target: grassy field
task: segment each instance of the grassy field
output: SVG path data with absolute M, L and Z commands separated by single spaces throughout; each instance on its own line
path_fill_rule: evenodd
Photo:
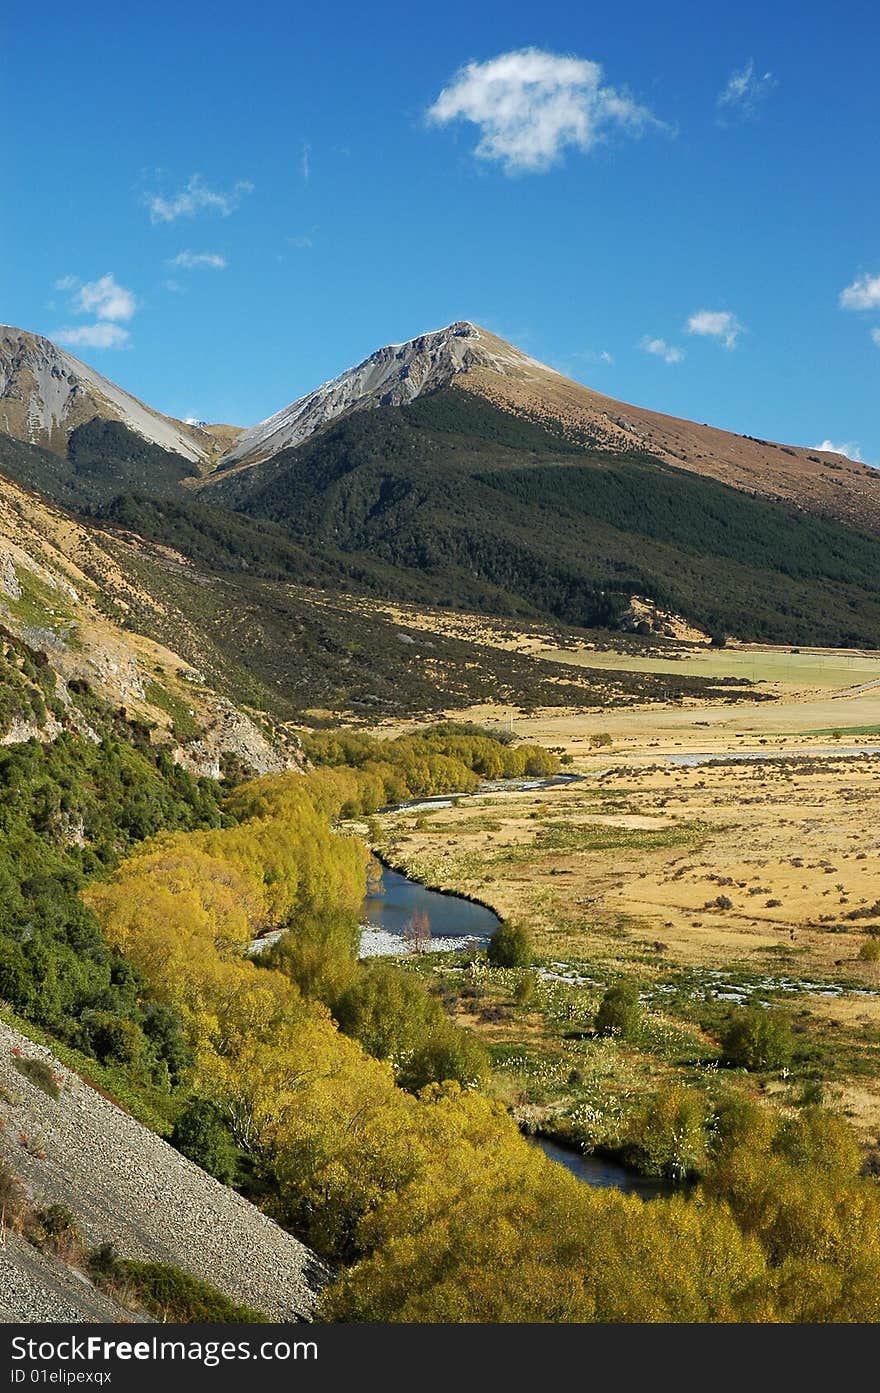
M 639 656 L 628 653 L 550 647 L 536 651 L 536 655 L 546 659 L 592 669 L 615 669 L 637 672 L 667 673 L 678 676 L 739 677 L 758 683 L 773 683 L 788 691 L 844 689 L 873 681 L 880 681 L 880 654 L 849 651 L 807 650 L 750 645 L 721 649 L 706 647 L 693 648 L 685 657 Z
M 431 976 L 453 1015 L 483 1035 L 493 1053 L 496 1091 L 528 1123 L 596 1145 L 613 1147 L 627 1117 L 649 1091 L 672 1079 L 709 1090 L 733 1086 L 789 1109 L 820 1095 L 850 1118 L 868 1147 L 880 1141 L 880 964 L 864 957 L 880 929 L 880 754 L 854 755 L 847 744 L 880 728 L 880 698 L 870 693 L 838 702 L 798 692 L 769 705 L 660 707 L 638 711 L 504 713 L 492 707 L 471 709 L 470 716 L 513 724 L 516 733 L 567 752 L 584 782 L 380 818 L 377 844 L 386 858 L 418 879 L 475 896 L 531 931 L 538 973 L 527 1003 L 516 999 L 522 972 L 463 971 L 460 959 L 421 960 L 413 968 Z M 795 1055 L 786 1073 L 761 1077 L 718 1069 L 718 1037 L 730 1008 L 754 1002 L 783 1010 L 794 1030 Z M 603 990 L 622 981 L 638 985 L 645 1017 L 637 1040 L 598 1039 L 592 1025 Z M 816 720 L 816 710 L 829 706 L 856 717 L 833 725 Z M 701 749 L 718 761 L 693 767 L 675 761 Z M 841 658 L 831 653 L 826 670 L 841 673 Z M 743 750 L 761 757 L 736 762 Z M 597 731 L 611 738 L 599 748 Z
M 735 1086 L 791 1106 L 818 1090 L 849 1116 L 869 1145 L 880 1135 L 880 970 L 858 954 L 880 924 L 880 845 L 876 833 L 878 760 L 842 781 L 832 762 L 810 761 L 795 774 L 769 767 L 659 770 L 617 775 L 598 786 L 575 786 L 381 819 L 380 850 L 418 879 L 474 895 L 531 931 L 541 975 L 526 1006 L 516 1003 L 519 972 L 465 973 L 457 959 L 421 961 L 416 968 L 431 975 L 453 1015 L 485 1037 L 496 1063 L 495 1091 L 527 1121 L 566 1136 L 579 1109 L 592 1119 L 591 1130 L 573 1129 L 580 1140 L 612 1148 L 621 1125 L 647 1092 L 674 1078 L 695 1087 Z M 773 1004 L 788 1015 L 796 1032 L 796 1055 L 787 1077 L 720 1076 L 717 1035 L 732 1004 Z M 599 1040 L 591 1029 L 602 992 L 622 981 L 636 983 L 644 1004 L 644 1027 L 635 1041 Z M 846 810 L 858 804 L 867 815 L 844 823 Z

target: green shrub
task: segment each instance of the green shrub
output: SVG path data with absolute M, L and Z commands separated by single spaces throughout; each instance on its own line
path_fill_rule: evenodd
M 366 1050 L 376 1058 L 405 1061 L 443 1021 L 442 1007 L 428 993 L 422 981 L 411 973 L 389 964 L 376 962 L 364 968 L 358 978 L 340 997 L 334 1012 L 342 1032 L 359 1040 Z
M 523 1007 L 529 1005 L 534 997 L 538 979 L 535 971 L 525 971 L 519 977 L 513 989 L 513 999 L 516 1005 Z
M 806 1105 L 797 1116 L 783 1120 L 773 1144 L 773 1151 L 784 1158 L 802 1173 L 823 1173 L 840 1184 L 857 1177 L 862 1163 L 862 1150 L 855 1134 L 847 1122 L 818 1105 Z
M 270 949 L 255 959 L 258 966 L 281 971 L 294 982 L 306 998 L 320 1000 L 332 1008 L 351 983 L 355 972 L 360 933 L 356 915 L 339 912 L 302 914 Z
M 219 1106 L 209 1099 L 193 1098 L 177 1117 L 170 1139 L 171 1143 L 182 1153 L 224 1184 L 234 1184 L 238 1176 L 240 1157 Z
M 721 1037 L 722 1062 L 729 1067 L 738 1067 L 753 1071 L 775 1070 L 783 1067 L 791 1061 L 792 1045 L 789 1023 L 783 1015 L 765 1008 L 751 1007 L 735 1011 Z
M 417 1049 L 401 1073 L 399 1083 L 413 1093 L 430 1084 L 453 1080 L 465 1087 L 473 1087 L 485 1082 L 489 1071 L 488 1053 L 478 1039 L 449 1022 L 443 1021 L 429 1039 Z
M 680 1181 L 702 1173 L 708 1163 L 710 1110 L 706 1097 L 694 1090 L 676 1085 L 658 1093 L 630 1120 L 627 1141 L 623 1149 L 624 1160 L 643 1174 Z
M 773 1114 L 765 1107 L 741 1094 L 737 1093 L 723 1097 L 716 1106 L 711 1126 L 713 1156 L 717 1160 L 723 1160 L 741 1147 L 751 1152 L 764 1152 L 770 1147 L 775 1133 L 776 1122 Z
M 596 1014 L 595 1025 L 598 1034 L 605 1036 L 615 1034 L 629 1040 L 635 1035 L 641 1022 L 641 1011 L 636 987 L 631 984 L 620 984 L 606 990 Z
M 58 1079 L 48 1062 L 45 1059 L 13 1055 L 12 1062 L 15 1068 L 33 1084 L 53 1099 L 57 1099 L 60 1094 L 60 1087 Z
M 81 1251 L 82 1236 L 72 1211 L 66 1206 L 61 1204 L 54 1204 L 35 1209 L 28 1218 L 26 1232 L 29 1241 L 40 1250 L 69 1258 Z
M 525 927 L 503 922 L 494 935 L 490 938 L 487 948 L 487 959 L 493 967 L 513 968 L 528 967 L 533 960 L 533 950 L 530 936 Z
M 130 1305 L 139 1305 L 159 1321 L 171 1323 L 268 1323 L 269 1317 L 255 1309 L 236 1303 L 208 1283 L 173 1266 L 157 1263 L 119 1259 L 111 1243 L 106 1243 L 89 1253 L 88 1266 L 91 1275 L 103 1287 L 118 1295 Z
M 93 1010 L 82 1013 L 79 1037 L 86 1052 L 91 1054 L 102 1063 L 114 1063 L 133 1064 L 140 1062 L 144 1057 L 148 1047 L 143 1031 L 132 1020 L 119 1017 L 103 1010 Z
M 35 991 L 33 973 L 21 948 L 16 942 L 0 937 L 0 999 L 5 1000 L 16 1010 L 23 1014 L 27 1012 Z

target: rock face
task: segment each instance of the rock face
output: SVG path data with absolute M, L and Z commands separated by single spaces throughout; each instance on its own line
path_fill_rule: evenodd
M 457 376 L 479 367 L 501 375 L 521 373 L 531 368 L 552 374 L 553 370 L 535 362 L 517 349 L 467 321 L 458 321 L 440 330 L 424 334 L 401 344 L 388 344 L 357 365 L 243 433 L 232 450 L 225 455 L 220 466 L 254 463 L 284 449 L 298 444 L 320 428 L 349 412 L 383 406 L 404 406 L 425 392 L 441 387 Z
M 234 1301 L 257 1308 L 279 1321 L 309 1320 L 327 1272 L 315 1255 L 233 1190 L 219 1183 L 56 1061 L 50 1053 L 0 1021 L 0 1086 L 11 1101 L 4 1104 L 5 1125 L 0 1131 L 0 1154 L 38 1205 L 59 1204 L 69 1207 L 90 1246 L 112 1241 L 120 1256 L 169 1263 L 211 1283 Z M 15 1068 L 13 1051 L 47 1060 L 62 1085 L 58 1099 L 50 1097 Z M 24 1257 L 8 1246 L 0 1259 L 0 1268 L 18 1263 L 18 1290 L 45 1283 L 45 1275 L 25 1270 Z M 0 1281 L 0 1311 L 16 1298 L 16 1282 Z M 83 1318 L 94 1319 L 94 1290 L 83 1286 Z M 39 1314 L 39 1297 L 27 1296 L 28 1308 L 38 1310 L 33 1319 L 69 1319 L 68 1314 Z M 76 1283 L 64 1293 L 65 1304 L 76 1303 Z
M 223 698 L 215 698 L 212 710 L 205 714 L 203 731 L 200 740 L 187 742 L 178 752 L 179 762 L 190 772 L 199 777 L 221 778 L 223 757 L 233 756 L 254 775 L 276 774 L 291 770 L 303 771 L 303 761 L 300 753 L 271 744 L 252 719 Z
M 14 437 L 64 454 L 71 431 L 98 415 L 101 419 L 120 421 L 147 440 L 198 464 L 207 460 L 211 452 L 209 438 L 200 441 L 199 432 L 158 413 L 49 340 L 9 326 L 0 326 L 0 430 Z
M 12 553 L 7 550 L 0 550 L 0 593 L 12 600 L 20 600 L 22 595 L 22 589 L 18 578 Z

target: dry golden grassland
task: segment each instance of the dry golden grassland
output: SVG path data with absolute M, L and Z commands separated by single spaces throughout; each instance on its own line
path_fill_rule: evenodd
M 803 658 L 798 681 L 776 687 L 777 702 L 657 707 L 597 712 L 547 710 L 526 714 L 484 707 L 455 715 L 504 725 L 566 753 L 584 780 L 566 787 L 459 799 L 454 806 L 380 818 L 382 848 L 390 860 L 426 882 L 477 897 L 530 930 L 542 972 L 531 1004 L 515 1005 L 516 973 L 490 973 L 462 993 L 454 964 L 419 966 L 434 975 L 454 1014 L 480 1031 L 494 1049 L 498 1092 L 541 1121 L 604 1109 L 603 1120 L 577 1134 L 600 1144 L 614 1144 L 614 1127 L 636 1096 L 672 1075 L 713 1088 L 717 1078 L 792 1106 L 809 1087 L 847 1114 L 868 1144 L 880 1138 L 880 964 L 864 958 L 880 929 L 880 687 L 849 696 L 837 694 L 880 677 L 880 656 L 752 650 L 747 661 L 777 676 L 784 664 Z M 787 1012 L 795 1030 L 795 1060 L 784 1076 L 759 1079 L 717 1070 L 717 1035 L 732 1004 L 765 1003 Z M 646 1008 L 646 1035 L 636 1044 L 592 1038 L 592 1018 L 603 990 L 621 979 L 637 982 Z M 691 659 L 736 672 L 746 650 L 703 651 Z M 682 765 L 681 758 L 707 753 L 720 762 Z

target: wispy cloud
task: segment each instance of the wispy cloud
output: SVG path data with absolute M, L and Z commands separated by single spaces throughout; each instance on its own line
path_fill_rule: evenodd
M 640 346 L 647 353 L 659 357 L 668 365 L 680 363 L 684 358 L 684 352 L 679 348 L 666 342 L 663 338 L 644 336 L 641 341 Z
M 311 147 L 308 142 L 302 141 L 301 148 L 300 166 L 301 176 L 304 182 L 309 182 L 311 171 L 311 165 L 310 161 L 311 153 Z
M 228 264 L 226 258 L 217 253 L 203 252 L 197 253 L 187 250 L 168 260 L 167 264 L 184 270 L 203 269 L 225 270 Z
M 744 327 L 733 314 L 727 311 L 718 311 L 700 310 L 689 317 L 686 327 L 687 332 L 694 335 L 713 338 L 730 351 L 736 347 L 739 335 L 744 331 Z
M 836 444 L 827 438 L 819 444 L 814 446 L 814 449 L 825 452 L 830 452 L 842 455 L 858 463 L 865 463 L 858 444 L 854 442 Z
M 610 365 L 614 363 L 614 359 L 611 353 L 606 350 L 597 350 L 590 348 L 575 352 L 572 356 L 575 359 L 587 362 L 592 364 L 601 363 Z
M 772 72 L 756 73 L 754 58 L 750 60 L 742 69 L 734 70 L 717 99 L 717 106 L 723 118 L 739 121 L 754 119 L 766 98 L 777 84 Z
M 874 328 L 871 332 L 871 336 L 872 340 L 877 347 L 880 347 L 880 328 Z
M 314 241 L 311 235 L 304 234 L 286 239 L 289 244 L 298 249 L 311 249 L 314 245 Z
M 839 303 L 842 308 L 852 310 L 868 310 L 880 308 L 880 275 L 863 274 L 857 278 L 839 294 Z
M 94 324 L 63 328 L 53 332 L 51 337 L 62 345 L 98 348 L 103 349 L 118 349 L 128 346 L 130 339 L 129 331 L 118 324 L 108 321 L 101 321 Z
M 218 213 L 224 217 L 229 216 L 239 205 L 243 197 L 253 191 L 255 185 L 245 180 L 239 181 L 227 192 L 211 189 L 200 174 L 195 173 L 181 190 L 169 196 L 158 194 L 147 195 L 146 200 L 152 224 L 171 223 L 180 218 L 191 218 L 200 213 Z
M 587 152 L 615 128 L 637 135 L 648 127 L 663 127 L 663 123 L 629 96 L 603 84 L 601 65 L 589 60 L 529 48 L 509 52 L 482 63 L 472 62 L 461 68 L 425 113 L 430 123 L 443 126 L 461 119 L 476 125 L 480 137 L 473 153 L 482 160 L 499 162 L 508 173 L 539 173 L 559 163 L 568 149 Z
M 132 319 L 137 308 L 137 300 L 133 292 L 117 282 L 113 273 L 108 273 L 94 281 L 83 283 L 75 276 L 66 276 L 56 283 L 56 287 L 70 294 L 70 308 L 78 314 L 95 316 L 96 323 L 63 327 L 53 332 L 51 337 L 68 346 L 82 346 L 106 349 L 126 347 L 130 341 L 130 332 L 121 326 Z

